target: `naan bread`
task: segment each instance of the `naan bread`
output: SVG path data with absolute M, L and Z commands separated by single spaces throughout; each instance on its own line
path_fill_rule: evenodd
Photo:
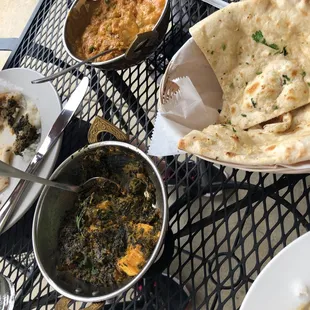
M 250 129 L 246 131 L 236 126 L 225 124 L 218 124 L 209 126 L 201 132 L 195 130 L 191 132 L 179 141 L 179 148 L 188 152 L 217 160 L 227 161 L 226 162 L 251 165 L 260 165 L 291 164 L 301 162 L 310 159 L 310 104 L 292 112 L 291 119 L 291 126 L 287 131 L 275 133 L 265 128 L 261 129 Z
M 12 148 L 11 146 L 5 146 L 1 148 L 0 149 L 0 160 L 7 164 L 9 164 L 11 163 L 12 155 L 13 155 Z M 9 184 L 9 177 L 4 176 L 0 176 L 0 192 L 4 190 Z
M 220 123 L 229 123 L 242 129 L 246 129 L 279 116 L 294 109 L 310 103 L 310 1 L 306 0 L 249 0 L 232 4 L 214 13 L 191 28 L 190 32 L 211 65 L 223 90 L 223 107 L 220 117 Z
M 290 128 L 292 123 L 292 114 L 293 113 L 289 112 L 276 118 L 266 122 L 259 125 L 258 124 L 256 129 L 264 128 L 264 131 L 272 133 L 277 133 L 284 132 Z M 253 129 L 255 129 L 254 126 Z

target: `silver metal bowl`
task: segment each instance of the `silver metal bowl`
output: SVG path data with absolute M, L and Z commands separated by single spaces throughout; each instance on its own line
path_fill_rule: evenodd
M 90 154 L 98 149 L 102 149 L 110 147 L 118 147 L 125 156 L 134 156 L 138 159 L 144 162 L 148 174 L 156 189 L 156 207 L 160 209 L 162 217 L 162 226 L 158 242 L 151 256 L 141 271 L 136 277 L 128 279 L 118 285 L 111 287 L 101 287 L 92 285 L 76 279 L 62 276 L 56 271 L 57 260 L 59 255 L 58 244 L 58 232 L 66 212 L 73 207 L 76 199 L 76 194 L 60 190 L 60 189 L 44 187 L 39 199 L 35 212 L 32 232 L 34 253 L 39 267 L 43 275 L 49 284 L 57 291 L 70 299 L 86 302 L 97 302 L 111 299 L 119 295 L 130 288 L 141 278 L 154 262 L 162 246 L 167 228 L 168 224 L 168 215 L 167 198 L 163 182 L 160 174 L 152 160 L 143 152 L 135 146 L 122 142 L 107 141 L 92 144 L 76 152 L 62 163 L 53 174 L 50 179 L 54 179 L 59 181 L 77 185 L 82 182 L 80 170 L 81 162 L 85 154 Z
M 169 23 L 170 13 L 170 9 L 169 0 L 166 0 L 165 6 L 162 13 L 153 30 L 149 32 L 139 34 L 126 53 L 109 60 L 101 62 L 93 62 L 92 65 L 101 69 L 109 70 L 114 69 L 116 70 L 128 68 L 141 62 L 156 49 L 164 37 Z M 81 61 L 81 59 L 77 57 L 76 53 L 73 47 L 77 36 L 79 38 L 89 23 L 92 12 L 92 5 L 95 1 L 87 0 L 75 0 L 70 9 L 67 15 L 63 31 L 63 41 L 65 49 L 70 56 L 77 61 Z

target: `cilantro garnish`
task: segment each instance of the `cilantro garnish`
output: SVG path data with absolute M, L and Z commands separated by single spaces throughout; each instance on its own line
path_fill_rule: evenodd
M 258 43 L 264 43 L 265 41 L 264 37 L 261 31 L 259 31 L 261 30 L 257 31 L 253 34 L 252 35 L 253 40 L 254 40 Z
M 275 55 L 278 54 L 283 54 L 285 56 L 289 55 L 288 54 L 287 49 L 286 51 L 286 46 L 284 46 L 281 52 L 279 49 L 275 54 Z
M 276 50 L 279 50 L 279 48 L 276 44 L 272 43 L 273 44 L 267 44 L 266 40 L 264 44 L 269 47 Z
M 287 57 L 288 53 L 286 49 L 286 46 L 284 46 L 282 51 L 281 54 L 282 52 L 285 57 L 286 55 Z
M 86 211 L 85 207 L 83 207 L 79 214 L 80 215 L 76 215 L 76 224 L 78 231 L 81 231 L 82 227 L 83 218 L 84 214 Z
M 255 102 L 253 98 L 251 98 L 251 102 L 254 108 L 256 108 L 257 103 Z
M 255 42 L 263 44 L 273 49 L 278 50 L 280 49 L 276 44 L 272 43 L 273 44 L 268 44 L 261 30 L 258 30 L 260 31 L 256 31 L 253 35 L 252 33 L 252 37 Z
M 247 117 L 247 115 L 245 114 L 241 114 L 242 117 Z

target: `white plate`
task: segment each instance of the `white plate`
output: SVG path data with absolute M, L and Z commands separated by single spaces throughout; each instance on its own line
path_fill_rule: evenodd
M 298 310 L 299 307 L 310 301 L 310 231 L 291 243 L 275 256 L 257 277 L 246 296 L 239 310 Z M 298 292 L 302 291 L 307 287 L 308 289 L 308 296 L 298 296 Z
M 39 111 L 41 120 L 41 133 L 39 146 L 40 146 L 61 111 L 61 105 L 59 97 L 55 89 L 51 83 L 35 84 L 31 84 L 31 81 L 43 77 L 41 74 L 32 70 L 20 68 L 10 69 L 0 72 L 0 92 L 7 91 L 19 91 L 25 96 L 26 100 L 30 100 L 35 104 Z M 6 230 L 15 224 L 26 212 L 30 208 L 41 191 L 43 187 L 42 185 L 30 183 L 20 199 L 20 204 L 16 209 L 10 220 L 5 227 Z M 55 164 L 61 145 L 61 139 L 59 139 L 42 163 L 36 173 L 42 177 L 49 177 Z M 15 187 L 19 180 L 11 178 L 10 180 L 10 184 L 0 195 L 0 207 L 6 200 Z M 29 163 L 20 156 L 14 156 L 12 163 L 13 166 L 25 171 Z

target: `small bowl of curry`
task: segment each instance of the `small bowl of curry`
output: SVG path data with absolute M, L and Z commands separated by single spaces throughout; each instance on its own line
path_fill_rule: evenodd
M 157 48 L 164 36 L 168 26 L 170 14 L 169 1 L 163 0 L 76 0 L 71 7 L 67 16 L 64 28 L 64 44 L 67 51 L 71 57 L 78 61 L 84 60 L 94 56 L 99 53 L 108 50 L 113 49 L 114 51 L 98 58 L 92 65 L 104 69 L 124 69 L 137 64 L 142 61 Z

